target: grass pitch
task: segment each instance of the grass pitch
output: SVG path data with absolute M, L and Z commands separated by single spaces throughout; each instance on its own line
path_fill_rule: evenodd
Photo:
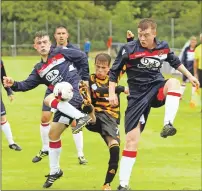
M 163 125 L 164 111 L 164 107 L 157 109 L 152 109 L 145 129 L 142 135 L 139 147 L 136 164 L 133 169 L 130 183 L 130 187 L 134 190 L 201 190 L 201 117 L 200 108 L 190 109 L 189 104 L 191 89 L 190 83 L 185 92 L 183 99 L 180 103 L 180 107 L 174 124 L 178 131 L 175 136 L 164 139 L 160 137 L 160 132 Z M 3 89 L 3 98 L 7 112 L 7 118 L 11 126 L 15 141 L 24 149 L 20 152 L 16 152 L 8 148 L 7 141 L 2 133 L 2 190 L 43 190 L 42 186 L 46 179 L 44 176 L 49 173 L 48 157 L 44 158 L 41 162 L 35 164 L 31 162 L 32 159 L 41 148 L 40 134 L 39 129 L 42 103 L 46 87 L 42 85 L 35 89 L 24 93 L 15 93 L 15 99 L 11 104 L 7 98 Z M 64 172 L 64 176 L 60 179 L 56 181 L 50 190 L 100 190 L 104 180 L 109 156 L 108 149 L 100 136 L 85 129 L 83 130 L 84 136 L 84 152 L 89 164 L 85 166 L 79 165 L 77 159 L 77 152 L 73 140 L 71 130 L 67 128 L 62 137 L 62 142 L 61 167 Z M 3 60 L 7 71 L 7 75 L 12 77 L 18 81 L 25 79 L 32 70 L 33 66 L 41 58 L 37 57 L 4 57 Z M 120 127 L 121 137 L 121 150 L 123 149 L 124 137 L 124 113 L 127 103 L 125 94 L 121 96 L 121 108 L 122 118 Z M 112 184 L 112 189 L 116 189 L 119 183 L 117 174 Z M 126 77 L 122 77 L 121 84 L 126 84 Z M 93 70 L 93 60 L 90 60 L 91 73 Z

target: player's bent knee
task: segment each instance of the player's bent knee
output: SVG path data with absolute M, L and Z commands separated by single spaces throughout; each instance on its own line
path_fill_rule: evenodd
M 168 80 L 167 84 L 168 88 L 180 88 L 180 81 L 174 78 L 172 78 Z
M 52 114 L 51 112 L 45 111 L 47 112 L 43 112 L 41 118 L 41 123 L 46 123 L 50 122 Z
M 48 106 L 50 105 L 50 101 L 54 99 L 54 95 L 52 94 L 48 95 L 44 100 L 44 103 L 47 107 Z
M 4 116 L 1 116 L 1 123 L 6 122 L 7 118 L 6 120 L 6 115 L 2 115 Z

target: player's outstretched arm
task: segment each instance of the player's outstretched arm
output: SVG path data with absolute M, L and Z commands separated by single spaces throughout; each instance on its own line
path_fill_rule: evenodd
M 177 69 L 179 71 L 187 77 L 194 87 L 199 87 L 200 85 L 200 84 L 197 78 L 192 75 L 185 67 L 182 63 Z
M 9 87 L 14 91 L 18 92 L 19 91 L 28 91 L 36 87 L 40 84 L 44 84 L 43 83 L 41 79 L 37 73 L 35 68 L 25 81 L 16 82 L 18 81 L 14 81 L 14 79 L 10 77 L 3 77 L 4 79 L 3 78 L 3 83 L 5 87 Z

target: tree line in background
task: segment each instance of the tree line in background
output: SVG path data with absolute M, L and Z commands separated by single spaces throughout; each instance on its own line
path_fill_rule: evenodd
M 112 35 L 113 42 L 126 42 L 125 36 L 128 29 L 132 31 L 136 34 L 138 21 L 143 18 L 150 17 L 156 20 L 158 25 L 158 33 L 159 39 L 163 39 L 168 41 L 170 45 L 172 40 L 171 19 L 174 18 L 174 36 L 175 48 L 181 48 L 190 36 L 195 35 L 198 37 L 201 30 L 201 1 L 113 1 L 99 1 L 93 0 L 95 1 L 2 1 L 2 45 L 9 45 L 13 44 L 13 21 L 16 21 L 17 44 L 32 44 L 34 35 L 36 31 L 41 29 L 48 30 L 49 34 L 53 36 L 55 27 L 59 25 L 64 25 L 68 27 L 70 35 L 71 42 L 76 44 L 78 41 L 78 35 L 79 35 L 79 43 L 82 45 L 87 36 L 92 43 L 92 49 L 97 50 L 106 49 L 106 43 L 109 36 Z M 78 32 L 78 25 L 80 28 L 80 35 Z

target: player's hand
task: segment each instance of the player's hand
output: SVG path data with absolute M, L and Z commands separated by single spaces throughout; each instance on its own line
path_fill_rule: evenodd
M 191 76 L 188 78 L 191 83 L 193 86 L 198 88 L 199 86 L 200 88 L 200 84 L 197 78 L 193 76 Z
M 129 88 L 127 87 L 125 87 L 124 92 L 125 94 L 129 94 Z
M 129 30 L 127 30 L 127 38 L 134 38 L 134 34 Z
M 12 95 L 9 95 L 8 97 L 11 103 L 14 99 L 14 95 L 10 94 Z
M 3 83 L 4 87 L 10 87 L 14 84 L 14 80 L 10 77 L 3 76 Z
M 109 103 L 112 107 L 116 107 L 118 104 L 118 98 L 116 94 L 109 94 Z

